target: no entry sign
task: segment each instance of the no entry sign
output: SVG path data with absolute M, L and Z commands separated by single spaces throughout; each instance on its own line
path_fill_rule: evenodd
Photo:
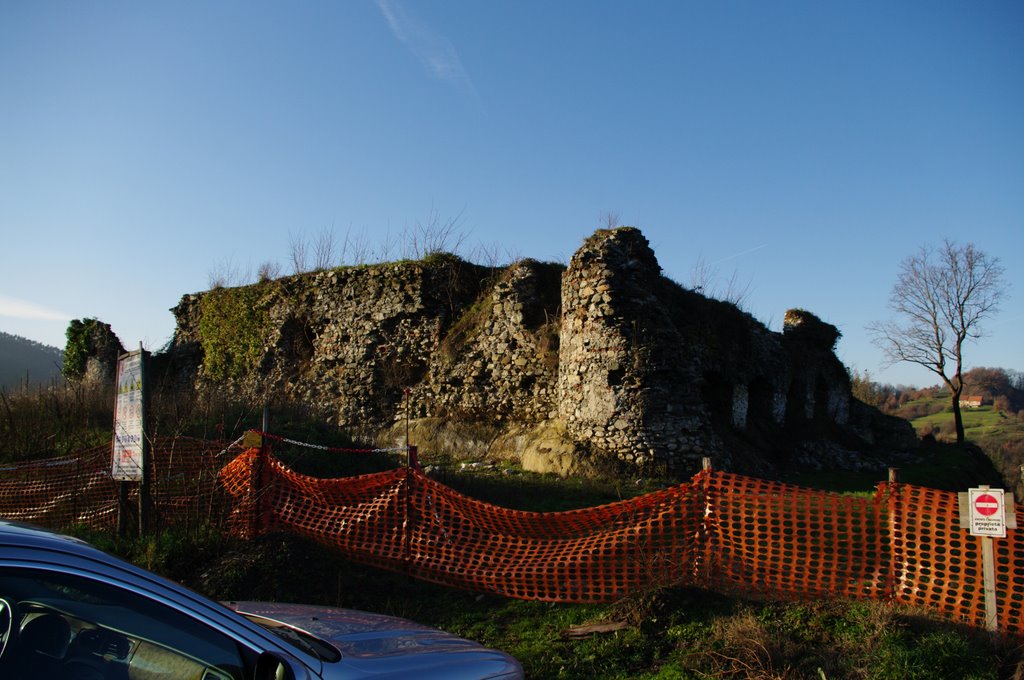
M 971 535 L 978 536 L 982 554 L 982 565 L 985 606 L 986 628 L 991 631 L 998 631 L 998 612 L 996 592 L 994 537 L 1005 538 L 1007 528 L 1017 529 L 1012 492 L 1007 500 L 1003 489 L 994 489 L 987 487 L 978 487 L 958 494 L 958 502 L 960 513 L 960 527 L 970 530 Z
M 970 488 L 968 492 L 968 507 L 970 514 L 970 535 L 981 536 L 1006 537 L 1006 529 L 1004 491 L 999 489 Z
M 975 511 L 982 516 L 987 517 L 997 513 L 1001 505 L 1000 501 L 994 496 L 989 493 L 984 493 L 974 498 Z

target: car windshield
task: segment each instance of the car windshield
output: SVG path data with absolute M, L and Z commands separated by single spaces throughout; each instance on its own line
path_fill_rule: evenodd
M 242 614 L 249 620 L 273 633 L 283 640 L 306 653 L 316 657 L 325 662 L 336 662 L 340 660 L 341 654 L 334 646 L 304 631 L 286 625 L 280 622 L 251 614 Z

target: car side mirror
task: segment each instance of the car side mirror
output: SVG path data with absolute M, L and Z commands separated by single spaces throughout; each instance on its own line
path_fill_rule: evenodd
M 309 680 L 309 675 L 306 669 L 296 661 L 290 658 L 270 652 L 263 652 L 258 658 L 254 675 L 254 680 Z

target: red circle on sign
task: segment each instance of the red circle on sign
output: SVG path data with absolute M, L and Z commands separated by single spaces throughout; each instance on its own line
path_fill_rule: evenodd
M 985 516 L 993 515 L 997 512 L 999 505 L 997 500 L 994 496 L 987 494 L 979 495 L 975 500 L 975 507 L 978 513 Z

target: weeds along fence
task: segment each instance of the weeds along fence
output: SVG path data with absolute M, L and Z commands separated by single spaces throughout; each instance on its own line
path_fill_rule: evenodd
M 740 595 L 776 599 L 838 597 L 896 602 L 933 610 L 953 620 L 982 628 L 985 623 L 980 541 L 959 526 L 957 494 L 898 483 L 880 483 L 872 496 L 825 492 L 718 471 L 701 471 L 688 482 L 628 500 L 580 510 L 540 513 L 505 509 L 467 497 L 426 476 L 415 466 L 346 478 L 324 479 L 298 474 L 264 449 L 175 441 L 172 454 L 154 447 L 154 502 L 160 516 L 171 523 L 223 519 L 225 528 L 244 538 L 281 530 L 311 538 L 356 562 L 401 572 L 426 581 L 516 598 L 556 602 L 602 602 L 661 585 L 686 585 Z M 0 470 L 0 516 L 55 526 L 75 524 L 112 527 L 116 504 L 113 482 L 104 478 L 110 449 L 85 452 L 76 461 L 44 461 Z M 1012 529 L 996 543 L 998 620 L 1001 631 L 1024 635 L 1024 540 Z

